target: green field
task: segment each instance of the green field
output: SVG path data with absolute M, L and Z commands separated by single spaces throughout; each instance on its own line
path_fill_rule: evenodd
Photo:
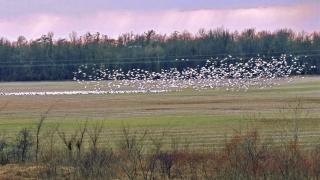
M 182 144 L 187 144 L 193 147 L 219 147 L 226 139 L 230 138 L 233 134 L 256 130 L 264 137 L 271 138 L 275 141 L 292 138 L 294 127 L 299 127 L 300 145 L 307 146 L 320 142 L 320 77 L 307 77 L 303 79 L 297 78 L 292 83 L 282 82 L 280 86 L 263 89 L 252 89 L 248 91 L 231 92 L 221 89 L 197 91 L 188 89 L 178 92 L 152 94 L 152 93 L 141 94 L 101 95 L 70 95 L 48 96 L 0 96 L 0 133 L 12 138 L 22 128 L 35 128 L 38 121 L 47 111 L 43 133 L 44 137 L 49 130 L 59 126 L 59 129 L 71 133 L 77 131 L 79 127 L 87 121 L 90 128 L 98 123 L 103 123 L 103 143 L 107 142 L 113 144 L 121 137 L 121 129 L 128 126 L 132 132 L 142 133 L 148 131 L 151 136 L 161 136 L 165 134 L 164 142 L 178 141 Z M 57 90 L 76 89 L 80 86 L 73 82 L 27 82 L 25 83 L 0 83 L 0 89 L 4 91 L 35 90 Z

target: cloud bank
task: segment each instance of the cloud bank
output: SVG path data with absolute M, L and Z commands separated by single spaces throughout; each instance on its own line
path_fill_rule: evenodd
M 277 6 L 250 8 L 230 9 L 206 9 L 182 10 L 135 11 L 123 10 L 102 11 L 84 15 L 78 14 L 66 15 L 38 13 L 26 15 L 18 17 L 0 18 L 0 36 L 5 37 L 11 40 L 15 40 L 20 34 L 30 39 L 34 39 L 48 32 L 54 32 L 56 38 L 67 38 L 70 32 L 75 31 L 81 34 L 88 32 L 100 32 L 111 37 L 116 37 L 121 34 L 126 32 L 141 33 L 151 29 L 156 30 L 157 32 L 169 34 L 176 30 L 181 31 L 186 30 L 195 33 L 201 28 L 210 29 L 221 27 L 232 30 L 236 30 L 240 31 L 247 28 L 255 28 L 258 30 L 268 30 L 272 31 L 281 28 L 290 28 L 296 31 L 305 31 L 310 32 L 320 30 L 320 22 L 318 19 L 320 9 L 319 5 L 310 5 Z

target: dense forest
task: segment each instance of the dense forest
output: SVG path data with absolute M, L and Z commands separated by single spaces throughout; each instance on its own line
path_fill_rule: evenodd
M 34 40 L 28 40 L 22 36 L 18 37 L 16 41 L 10 41 L 5 38 L 0 38 L 0 81 L 55 80 L 68 80 L 73 78 L 73 72 L 82 64 L 92 64 L 104 66 L 110 69 L 115 68 L 129 69 L 132 68 L 138 68 L 155 71 L 165 68 L 175 67 L 180 68 L 197 65 L 209 58 L 221 58 L 232 55 L 234 57 L 249 58 L 259 56 L 267 58 L 280 56 L 282 54 L 291 54 L 300 57 L 300 60 L 308 63 L 308 66 L 317 66 L 311 70 L 303 72 L 309 74 L 320 74 L 320 32 L 307 33 L 301 32 L 295 32 L 289 29 L 282 29 L 274 32 L 264 31 L 257 32 L 255 29 L 248 29 L 242 32 L 231 32 L 222 28 L 210 30 L 201 29 L 198 33 L 192 34 L 186 31 L 180 32 L 174 32 L 169 35 L 156 33 L 152 30 L 142 34 L 137 34 L 129 33 L 123 34 L 116 39 L 97 33 L 89 33 L 79 36 L 75 32 L 71 32 L 68 39 L 55 39 L 53 32 Z

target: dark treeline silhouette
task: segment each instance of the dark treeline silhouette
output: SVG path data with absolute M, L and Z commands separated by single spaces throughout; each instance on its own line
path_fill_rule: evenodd
M 276 57 L 282 54 L 291 54 L 303 57 L 300 61 L 305 61 L 317 67 L 312 70 L 305 73 L 314 74 L 320 74 L 320 32 L 306 33 L 298 33 L 288 29 L 282 29 L 274 32 L 264 31 L 257 32 L 253 29 L 248 29 L 242 32 L 231 32 L 225 29 L 220 28 L 212 30 L 206 30 L 202 29 L 196 34 L 192 34 L 186 31 L 182 32 L 174 32 L 169 35 L 159 34 L 152 30 L 142 34 L 137 34 L 127 33 L 120 36 L 115 40 L 99 33 L 88 33 L 79 37 L 74 31 L 70 34 L 68 39 L 54 39 L 54 34 L 50 33 L 34 40 L 28 40 L 21 35 L 16 41 L 10 41 L 3 38 L 0 39 L 0 81 L 52 80 L 68 80 L 73 78 L 73 73 L 80 64 L 96 64 L 104 66 L 110 69 L 119 68 L 125 69 L 138 68 L 155 71 L 165 68 L 173 67 L 182 68 L 189 66 L 194 66 L 199 64 L 208 58 L 224 57 L 230 55 L 237 57 L 256 57 L 258 54 L 267 58 Z M 183 59 L 188 59 L 188 61 L 179 61 Z

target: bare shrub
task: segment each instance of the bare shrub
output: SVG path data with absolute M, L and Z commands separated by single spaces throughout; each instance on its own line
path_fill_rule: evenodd
M 174 155 L 172 153 L 168 152 L 160 152 L 159 154 L 158 152 L 156 159 L 160 162 L 162 177 L 165 178 L 169 178 L 170 180 L 171 176 L 171 171 L 174 164 Z
M 103 122 L 99 122 L 101 123 L 96 123 L 93 128 L 91 128 L 87 130 L 87 134 L 89 135 L 89 140 L 90 138 L 91 145 L 90 147 L 93 151 L 98 149 L 98 143 L 101 136 L 101 135 L 103 128 Z
M 0 141 L 0 165 L 4 165 L 9 163 L 8 149 L 9 145 L 7 141 L 3 138 L 1 136 Z
M 81 152 L 84 140 L 85 134 L 87 130 L 87 120 L 84 125 L 85 126 L 80 126 L 79 129 L 79 133 L 80 131 L 79 137 L 77 136 L 75 136 L 75 143 L 77 150 L 78 155 L 78 159 L 82 158 L 81 157 Z
M 67 151 L 69 161 L 68 159 L 69 164 L 70 163 L 73 163 L 74 159 L 73 156 L 73 152 L 76 141 L 77 131 L 72 134 L 68 135 L 66 135 L 66 133 L 58 129 L 57 128 L 57 132 L 60 138 L 65 146 L 65 147 Z
M 122 129 L 123 133 L 123 139 L 119 142 L 118 147 L 119 152 L 120 166 L 123 172 L 126 176 L 127 178 L 131 180 L 139 178 L 138 177 L 139 165 L 139 161 L 142 157 L 145 144 L 145 140 L 147 135 L 147 131 L 144 131 L 141 136 L 138 136 L 137 132 L 131 133 L 130 133 L 129 129 L 125 128 Z
M 92 149 L 86 152 L 82 155 L 81 160 L 79 164 L 79 173 L 80 177 L 82 177 L 86 179 L 115 179 L 117 175 L 117 159 L 113 151 L 111 150 L 103 149 L 97 148 L 99 149 Z
M 310 175 L 316 179 L 320 179 L 320 147 L 318 144 L 312 151 L 310 154 L 309 159 L 313 160 L 309 162 L 311 163 L 311 170 L 312 174 Z
M 165 137 L 165 132 L 164 130 L 160 136 L 152 136 L 152 134 L 148 136 L 151 142 L 151 147 L 148 147 L 148 151 L 145 154 L 138 156 L 138 160 L 139 164 L 138 165 L 139 171 L 141 171 L 142 177 L 144 180 L 152 179 L 155 179 L 157 176 L 156 172 L 159 167 L 158 166 L 158 162 L 157 160 L 158 156 L 162 149 L 163 143 L 163 141 Z
M 18 133 L 13 151 L 15 152 L 17 159 L 20 162 L 24 162 L 30 157 L 29 154 L 30 151 L 33 144 L 33 141 L 32 136 L 29 129 L 24 128 Z
M 275 166 L 277 167 L 279 174 L 278 176 L 282 178 L 283 179 L 310 179 L 309 175 L 312 164 L 306 159 L 306 155 L 308 154 L 302 155 L 302 152 L 298 146 L 295 141 L 293 142 L 288 144 L 286 147 L 274 152 Z
M 54 106 L 50 106 L 47 110 L 47 111 L 43 113 L 40 117 L 40 119 L 36 127 L 36 141 L 35 154 L 36 162 L 38 162 L 38 157 L 40 145 L 40 132 L 42 128 L 43 124 L 49 113 L 53 107 Z

